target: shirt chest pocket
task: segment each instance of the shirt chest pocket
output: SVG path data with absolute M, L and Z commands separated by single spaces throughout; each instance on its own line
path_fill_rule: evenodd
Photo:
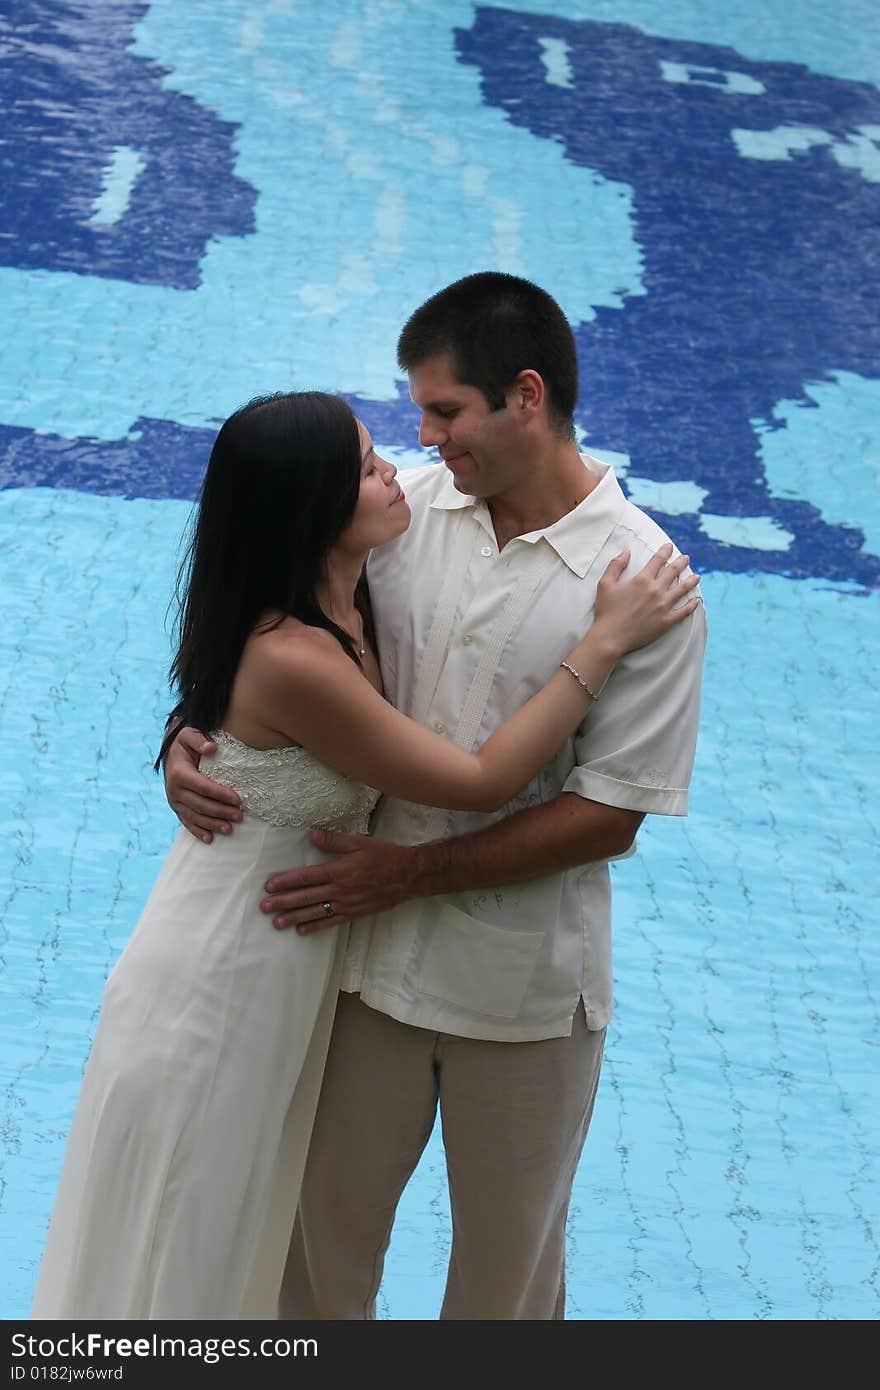
M 419 972 L 418 987 L 422 992 L 485 1016 L 509 1019 L 517 1016 L 530 984 L 544 936 L 543 932 L 516 932 L 490 925 L 472 917 L 450 904 L 444 904 L 432 927 Z

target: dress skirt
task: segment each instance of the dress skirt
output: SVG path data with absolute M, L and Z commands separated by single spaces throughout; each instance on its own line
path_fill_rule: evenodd
M 32 1308 L 33 1319 L 274 1319 L 333 1019 L 348 928 L 337 927 L 305 936 L 275 929 L 258 907 L 267 875 L 326 858 L 309 844 L 307 830 L 274 825 L 248 815 L 230 837 L 217 837 L 210 847 L 179 831 L 132 937 L 109 977 L 71 1131 Z

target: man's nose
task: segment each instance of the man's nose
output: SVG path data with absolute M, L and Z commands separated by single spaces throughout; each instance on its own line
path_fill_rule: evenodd
M 432 422 L 423 414 L 420 421 L 418 436 L 419 442 L 422 446 L 427 448 L 439 446 L 445 436 L 445 432 L 437 422 Z

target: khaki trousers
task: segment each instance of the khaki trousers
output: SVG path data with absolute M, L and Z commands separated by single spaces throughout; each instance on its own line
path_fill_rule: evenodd
M 397 1204 L 430 1136 L 439 1101 L 450 1194 L 453 1238 L 441 1318 L 464 1320 L 561 1319 L 564 1315 L 564 1261 L 566 1217 L 576 1168 L 592 1113 L 602 1056 L 605 1031 L 589 1032 L 579 1005 L 571 1036 L 532 1042 L 498 1042 L 469 1039 L 402 1024 L 363 1004 L 358 996 L 341 994 L 339 1001 L 279 1307 L 281 1319 L 372 1319 Z

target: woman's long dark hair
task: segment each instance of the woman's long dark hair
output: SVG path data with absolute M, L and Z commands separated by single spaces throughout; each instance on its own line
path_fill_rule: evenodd
M 190 538 L 178 577 L 178 644 L 169 672 L 173 691 L 177 696 L 155 766 L 157 771 L 173 739 L 186 723 L 207 732 L 219 727 L 228 706 L 234 678 L 246 640 L 266 613 L 279 613 L 263 630 L 279 625 L 285 614 L 330 631 L 358 665 L 358 654 L 349 635 L 322 612 L 315 595 L 325 557 L 353 515 L 360 487 L 361 451 L 356 419 L 343 399 L 316 391 L 259 396 L 234 413 L 221 427 L 211 453 Z M 364 613 L 365 585 L 360 586 L 358 602 Z

